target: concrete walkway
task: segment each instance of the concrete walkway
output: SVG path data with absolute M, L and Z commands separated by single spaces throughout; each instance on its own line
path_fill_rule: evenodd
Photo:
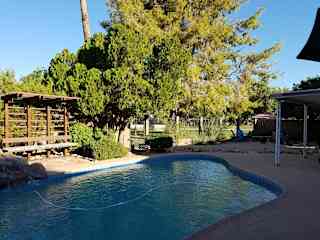
M 112 159 L 103 161 L 95 161 L 82 158 L 78 156 L 60 157 L 56 157 L 36 159 L 31 161 L 31 163 L 39 163 L 43 165 L 46 169 L 49 176 L 53 176 L 69 174 L 79 173 L 115 167 L 137 163 L 149 157 L 147 156 L 143 156 L 135 155 L 130 153 L 125 157 L 116 159 Z
M 309 240 L 315 239 L 316 240 L 320 239 L 320 165 L 315 157 L 303 160 L 299 156 L 291 154 L 284 154 L 280 168 L 274 168 L 273 163 L 274 154 L 270 153 L 256 153 L 252 152 L 242 153 L 233 153 L 219 152 L 212 155 L 221 157 L 228 161 L 233 165 L 240 168 L 268 178 L 278 183 L 285 188 L 286 193 L 280 198 L 267 204 L 248 211 L 236 216 L 223 220 L 192 236 L 188 240 L 201 240 L 208 239 L 217 240 L 221 239 L 226 240 L 232 239 L 243 240 L 260 240 L 269 239 L 275 240 L 279 239 L 284 240 L 300 240 L 304 239 Z

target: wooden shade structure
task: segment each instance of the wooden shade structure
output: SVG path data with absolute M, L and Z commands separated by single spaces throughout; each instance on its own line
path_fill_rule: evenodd
M 297 57 L 298 59 L 309 60 L 313 61 L 320 62 L 320 9 L 318 9 L 317 15 L 313 29 L 309 38 L 306 44 L 303 49 Z
M 74 144 L 68 142 L 69 140 L 69 114 L 67 106 L 67 103 L 80 99 L 76 97 L 71 97 L 39 94 L 22 92 L 14 92 L 0 96 L 4 103 L 4 113 L 3 136 L 2 142 L 3 150 L 7 152 L 27 152 L 29 157 L 33 151 L 41 151 L 46 150 L 49 155 L 51 149 L 64 149 L 66 155 L 68 147 L 72 146 Z

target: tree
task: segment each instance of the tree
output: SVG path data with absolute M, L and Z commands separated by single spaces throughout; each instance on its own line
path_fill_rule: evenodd
M 280 45 L 277 44 L 270 48 L 258 53 L 240 54 L 238 53 L 233 55 L 233 62 L 232 71 L 230 75 L 231 83 L 233 86 L 233 93 L 232 97 L 233 99 L 229 110 L 231 119 L 233 119 L 236 123 L 237 129 L 239 129 L 241 122 L 247 119 L 260 109 L 271 110 L 267 108 L 267 103 L 271 98 L 271 89 L 269 86 L 269 80 L 276 79 L 277 75 L 273 72 L 271 70 L 272 65 L 268 61 L 274 54 L 280 50 Z
M 67 79 L 69 75 L 70 71 L 74 66 L 76 63 L 77 59 L 76 55 L 72 53 L 69 50 L 65 49 L 62 52 L 57 54 L 51 61 L 48 69 L 47 76 L 45 79 L 46 85 L 49 85 L 52 90 L 55 94 L 69 95 L 72 94 L 68 89 L 68 83 Z
M 17 88 L 21 91 L 26 92 L 30 92 L 46 94 L 52 94 L 52 90 L 50 86 L 46 84 L 45 80 L 47 73 L 47 71 L 43 69 L 38 69 L 27 75 L 21 78 L 18 84 L 17 83 Z
M 320 76 L 317 76 L 313 77 L 309 77 L 305 80 L 302 80 L 300 83 L 294 84 L 293 89 L 294 91 L 303 90 L 316 89 L 320 88 Z
M 53 58 L 50 64 L 46 80 L 47 84 L 51 86 L 53 92 L 82 97 L 77 106 L 78 117 L 84 121 L 89 121 L 99 128 L 110 127 L 122 131 L 132 118 L 142 118 L 148 114 L 164 117 L 168 116 L 182 95 L 182 81 L 189 62 L 190 56 L 183 48 L 177 38 L 164 39 L 158 42 L 152 42 L 144 35 L 133 30 L 122 24 L 116 24 L 106 29 L 106 33 L 97 33 L 82 45 L 77 54 L 72 54 L 68 50 L 64 50 Z
M 3 70 L 1 71 L 0 72 L 0 95 L 2 95 L 16 90 L 16 82 L 15 75 L 14 71 L 10 70 Z M 3 101 L 0 100 L 0 121 L 3 120 L 4 114 L 4 106 Z
M 84 39 L 86 42 L 90 37 L 90 31 L 89 16 L 87 2 L 87 0 L 80 0 L 80 4 L 82 19 L 82 23 Z
M 4 70 L 0 71 L 0 95 L 2 95 L 15 90 L 16 86 L 16 82 L 15 75 L 14 71 L 10 70 Z
M 258 40 L 251 36 L 251 32 L 260 26 L 259 17 L 263 11 L 259 10 L 254 14 L 246 19 L 240 20 L 231 20 L 230 15 L 239 9 L 245 1 L 241 0 L 201 1 L 178 0 L 174 1 L 164 0 L 109 0 L 108 4 L 111 11 L 110 21 L 104 23 L 104 26 L 111 26 L 116 23 L 121 23 L 133 30 L 143 34 L 153 43 L 161 42 L 165 39 L 177 38 L 183 49 L 192 56 L 182 82 L 185 88 L 184 98 L 179 103 L 180 111 L 188 113 L 190 109 L 199 114 L 218 116 L 225 114 L 229 111 L 237 118 L 245 112 L 251 111 L 253 106 L 250 101 L 249 94 L 252 83 L 262 80 L 267 81 L 274 78 L 275 74 L 271 70 L 271 65 L 267 62 L 281 47 L 277 44 L 260 52 L 249 53 L 242 50 L 257 44 Z

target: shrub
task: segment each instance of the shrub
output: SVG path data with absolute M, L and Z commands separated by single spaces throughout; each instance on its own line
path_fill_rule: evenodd
M 113 158 L 123 157 L 123 156 L 127 155 L 128 151 L 126 148 L 116 141 L 115 134 L 111 131 L 106 135 L 104 133 L 101 129 L 97 128 L 94 129 L 82 123 L 77 123 L 72 126 L 70 130 L 72 141 L 80 145 L 76 151 L 77 154 L 87 157 L 94 158 L 98 160 L 105 160 Z
M 76 123 L 70 128 L 70 132 L 73 143 L 74 142 L 78 144 L 82 147 L 85 146 L 90 146 L 92 145 L 94 141 L 93 128 L 89 127 L 85 124 L 81 123 Z
M 115 141 L 112 136 L 108 135 L 103 137 L 98 141 L 96 143 L 93 147 L 93 150 L 95 159 L 100 160 L 105 160 L 109 159 L 122 157 L 128 154 L 128 149 L 127 149 L 121 144 Z
M 76 123 L 70 128 L 70 132 L 72 141 L 73 142 L 78 144 L 78 149 L 77 147 L 76 153 L 86 157 L 93 157 L 93 150 L 92 148 L 95 144 L 95 140 L 94 135 L 93 128 L 89 127 L 85 124 L 81 123 Z
M 150 146 L 152 151 L 164 151 L 164 150 L 173 146 L 173 138 L 171 137 L 157 137 L 159 138 L 150 139 L 146 140 L 146 144 Z

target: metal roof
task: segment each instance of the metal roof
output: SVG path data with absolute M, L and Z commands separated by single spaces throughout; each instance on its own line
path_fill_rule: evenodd
M 309 38 L 306 44 L 303 49 L 297 57 L 299 59 L 309 60 L 314 61 L 320 62 L 320 9 L 318 9 L 317 15 L 313 29 Z
M 293 103 L 306 104 L 311 105 L 320 106 L 320 88 L 318 89 L 304 90 L 287 92 L 285 93 L 273 94 L 272 97 L 280 101 L 292 102 Z

